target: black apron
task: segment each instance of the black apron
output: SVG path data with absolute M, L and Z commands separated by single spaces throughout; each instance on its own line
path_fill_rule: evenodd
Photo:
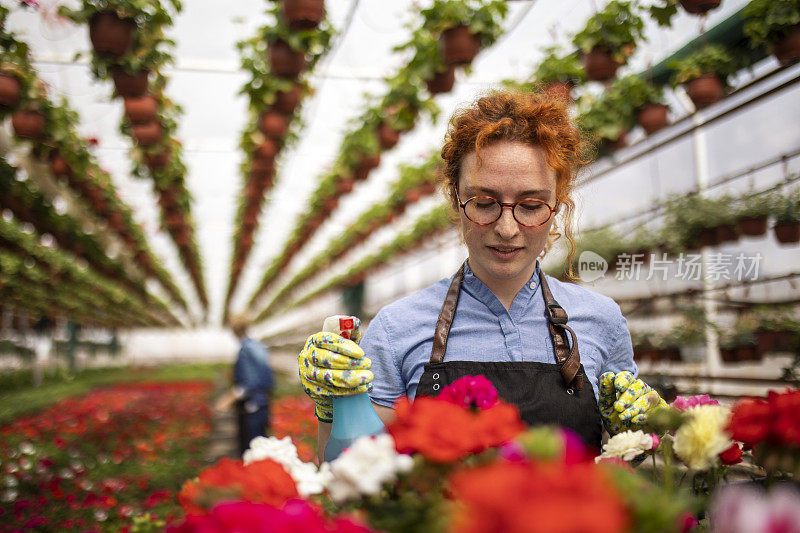
M 584 369 L 581 365 L 576 334 L 567 324 L 567 313 L 552 296 L 543 272 L 538 270 L 547 312 L 549 329 L 555 352 L 555 363 L 527 362 L 507 362 L 443 361 L 446 350 L 447 340 L 454 316 L 464 275 L 464 264 L 452 280 L 437 322 L 430 363 L 426 364 L 417 389 L 417 395 L 436 396 L 446 386 L 465 375 L 483 375 L 492 382 L 502 400 L 518 407 L 522 420 L 531 426 L 540 425 L 558 425 L 576 432 L 587 445 L 600 449 L 602 434 L 602 422 L 597 403 L 591 385 L 586 378 Z M 566 337 L 567 331 L 571 336 L 571 349 Z

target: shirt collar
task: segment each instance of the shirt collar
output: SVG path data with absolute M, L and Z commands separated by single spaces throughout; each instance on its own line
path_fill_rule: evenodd
M 505 309 L 500 301 L 484 283 L 474 275 L 469 266 L 467 261 L 464 262 L 464 279 L 462 285 L 462 289 L 464 289 L 474 297 L 496 312 L 505 312 Z M 540 283 L 539 273 L 540 265 L 537 258 L 535 271 L 531 277 L 516 295 L 511 307 L 511 311 L 522 306 L 523 309 L 527 308 L 532 298 L 538 291 Z

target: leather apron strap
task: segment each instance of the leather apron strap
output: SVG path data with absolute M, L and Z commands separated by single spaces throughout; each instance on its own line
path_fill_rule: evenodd
M 582 375 L 577 374 L 580 368 L 580 358 L 576 334 L 566 323 L 568 318 L 566 311 L 560 306 L 553 296 L 546 281 L 543 271 L 539 268 L 539 275 L 546 307 L 550 334 L 553 343 L 555 355 L 565 386 L 581 391 L 583 387 Z M 436 324 L 430 361 L 432 363 L 441 363 L 445 356 L 447 341 L 455 313 L 465 270 L 465 262 L 454 276 L 444 301 Z M 572 343 L 571 348 L 566 337 L 568 331 L 571 336 Z

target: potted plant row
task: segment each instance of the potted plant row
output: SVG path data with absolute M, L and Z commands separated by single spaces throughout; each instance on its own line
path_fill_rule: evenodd
M 800 4 L 793 0 L 752 0 L 744 7 L 744 15 L 745 19 L 744 32 L 753 47 L 767 47 L 783 67 L 800 61 Z

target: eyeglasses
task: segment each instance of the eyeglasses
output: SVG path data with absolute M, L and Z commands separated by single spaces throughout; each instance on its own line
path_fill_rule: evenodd
M 503 208 L 507 207 L 511 208 L 514 219 L 521 225 L 525 227 L 537 227 L 546 223 L 557 209 L 560 202 L 556 201 L 555 207 L 550 207 L 546 202 L 535 198 L 526 198 L 513 203 L 503 203 L 490 196 L 476 196 L 462 202 L 456 190 L 457 200 L 466 217 L 471 221 L 482 226 L 492 224 L 501 218 Z

